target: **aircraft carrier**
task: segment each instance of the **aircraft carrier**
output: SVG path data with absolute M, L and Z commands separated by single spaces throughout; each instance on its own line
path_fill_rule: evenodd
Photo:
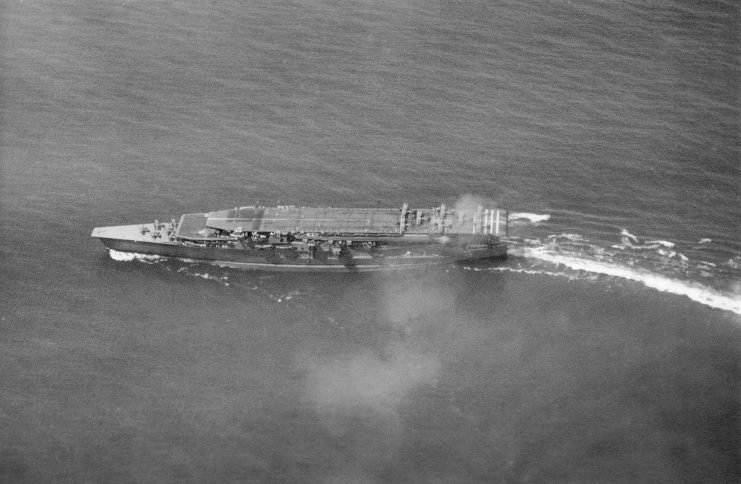
M 297 271 L 363 271 L 407 268 L 506 257 L 507 211 L 481 205 L 465 208 L 449 208 L 445 204 L 431 208 L 411 208 L 405 203 L 401 208 L 346 208 L 283 206 L 268 207 L 248 206 L 210 212 L 184 214 L 177 220 L 129 225 L 96 227 L 91 234 L 111 250 L 201 261 L 229 267 Z

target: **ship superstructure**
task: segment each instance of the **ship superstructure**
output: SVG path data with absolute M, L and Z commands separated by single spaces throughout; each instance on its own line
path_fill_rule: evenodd
M 411 208 L 406 203 L 400 208 L 346 208 L 279 206 L 272 207 L 248 206 L 205 213 L 189 213 L 169 222 L 94 228 L 92 235 L 112 250 L 202 260 L 227 266 L 285 270 L 373 270 L 445 263 L 506 256 L 507 212 L 494 207 L 448 208 L 445 204 L 432 208 Z

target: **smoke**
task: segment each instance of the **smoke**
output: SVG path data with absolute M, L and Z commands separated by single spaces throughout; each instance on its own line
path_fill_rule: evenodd
M 454 294 L 450 290 L 430 285 L 425 286 L 415 285 L 409 286 L 399 290 L 399 286 L 391 285 L 387 291 L 385 298 L 385 309 L 389 323 L 396 329 L 404 331 L 408 335 L 433 326 L 445 314 L 451 312 L 455 302 Z
M 309 398 L 320 415 L 345 417 L 349 414 L 370 414 L 395 418 L 399 407 L 412 389 L 423 384 L 434 384 L 440 366 L 434 358 L 414 351 L 401 344 L 395 344 L 388 348 L 383 358 L 368 351 L 311 364 L 307 385 Z
M 308 398 L 328 433 L 343 447 L 349 451 L 349 458 L 344 467 L 329 479 L 335 482 L 371 482 L 370 477 L 378 473 L 395 458 L 400 447 L 403 427 L 400 417 L 400 409 L 413 390 L 423 385 L 434 385 L 439 371 L 439 363 L 435 358 L 409 349 L 406 345 L 397 344 L 389 346 L 382 357 L 367 351 L 309 363 L 309 373 L 306 384 Z
M 453 206 L 456 211 L 471 211 L 476 210 L 479 205 L 488 208 L 496 208 L 497 204 L 494 200 L 490 198 L 472 194 L 464 194 L 455 202 Z
M 428 386 L 436 386 L 442 367 L 437 355 L 425 349 L 428 329 L 440 327 L 449 315 L 454 303 L 454 295 L 431 281 L 420 284 L 418 280 L 380 276 L 383 280 L 380 284 L 381 296 L 373 311 L 378 311 L 379 331 L 385 325 L 396 330 L 384 333 L 382 342 L 360 350 L 331 355 L 309 357 L 301 363 L 308 369 L 305 395 L 328 433 L 348 454 L 347 462 L 339 469 L 333 469 L 328 481 L 341 482 L 370 482 L 398 457 L 405 429 L 403 410 L 411 405 L 416 391 Z

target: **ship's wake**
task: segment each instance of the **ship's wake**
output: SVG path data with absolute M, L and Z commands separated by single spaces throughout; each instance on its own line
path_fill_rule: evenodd
M 113 249 L 109 249 L 109 255 L 113 260 L 120 261 L 132 261 L 136 260 L 142 262 L 152 264 L 162 262 L 167 258 L 157 255 L 136 253 L 130 252 L 126 252 L 118 251 Z
M 741 256 L 734 256 L 724 262 L 720 260 L 713 262 L 698 258 L 712 249 L 712 239 L 703 239 L 681 250 L 676 243 L 662 239 L 638 237 L 627 230 L 623 229 L 613 237 L 620 242 L 594 241 L 578 233 L 563 233 L 531 238 L 510 237 L 510 262 L 506 265 L 489 269 L 496 271 L 510 271 L 580 279 L 595 279 L 601 277 L 609 277 L 638 282 L 651 289 L 683 296 L 704 305 L 741 315 Z M 536 214 L 527 214 L 534 217 L 522 217 L 534 223 L 549 220 Z
M 541 214 L 522 212 L 511 212 L 508 216 L 509 221 L 527 221 L 531 223 L 536 223 L 545 222 L 550 220 L 550 214 Z
M 148 264 L 158 264 L 168 272 L 175 272 L 182 275 L 206 280 L 228 287 L 232 287 L 238 290 L 254 291 L 277 303 L 287 303 L 298 299 L 308 293 L 304 290 L 298 290 L 294 289 L 282 290 L 272 287 L 269 281 L 276 277 L 274 273 L 231 271 L 220 266 L 190 259 L 172 259 L 164 256 L 118 251 L 109 249 L 109 255 L 114 260 L 122 262 L 138 261 Z
M 722 291 L 692 280 L 684 280 L 655 273 L 639 268 L 572 255 L 567 255 L 551 250 L 546 247 L 523 247 L 521 253 L 524 258 L 545 262 L 558 267 L 564 267 L 575 272 L 602 275 L 639 282 L 647 287 L 660 291 L 685 296 L 694 301 L 710 307 L 728 311 L 741 315 L 741 296 L 730 292 Z
M 676 243 L 656 238 L 641 238 L 624 229 L 614 236 L 619 242 L 593 241 L 578 233 L 563 233 L 531 238 L 523 237 L 510 237 L 510 258 L 507 264 L 490 267 L 470 266 L 465 269 L 476 270 L 505 271 L 565 278 L 571 280 L 595 280 L 601 277 L 609 277 L 637 282 L 658 291 L 684 296 L 700 304 L 741 315 L 741 256 L 734 256 L 724 262 L 718 261 L 713 262 L 697 258 L 703 251 L 691 253 L 692 247 L 680 251 Z M 226 286 L 236 284 L 227 275 L 202 270 L 196 261 L 180 260 L 181 264 L 171 270 L 220 283 Z M 109 250 L 110 257 L 117 261 L 137 261 L 149 264 L 156 264 L 166 261 L 167 257 Z M 525 223 L 539 224 L 549 220 L 549 215 L 524 213 L 518 219 Z M 278 302 L 289 301 L 299 294 L 268 291 L 268 295 Z M 697 242 L 694 248 L 711 249 L 713 241 L 705 238 Z M 260 286 L 249 283 L 245 287 L 256 289 Z

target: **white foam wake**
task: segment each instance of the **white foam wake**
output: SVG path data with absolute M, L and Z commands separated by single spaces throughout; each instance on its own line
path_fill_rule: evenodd
M 577 275 L 569 274 L 562 272 L 544 271 L 546 270 L 518 268 L 505 266 L 485 267 L 487 268 L 464 266 L 463 270 L 478 272 L 486 271 L 493 272 L 508 272 L 535 275 L 542 275 L 567 279 L 570 281 L 578 280 L 584 278 Z
M 635 243 L 639 243 L 639 241 L 637 237 L 625 229 L 622 229 L 620 233 L 622 236 L 630 240 Z
M 125 252 L 109 249 L 109 255 L 113 260 L 120 261 L 129 261 L 138 260 L 150 263 L 158 261 L 164 258 L 160 257 L 162 256 L 147 254 L 135 253 L 129 252 Z
M 522 252 L 523 256 L 562 265 L 574 270 L 596 273 L 639 282 L 648 287 L 664 292 L 685 296 L 699 303 L 715 308 L 732 312 L 741 315 L 741 296 L 713 289 L 698 283 L 676 279 L 611 263 L 586 259 L 555 253 L 544 248 L 523 248 Z
M 217 276 L 219 275 L 210 274 L 207 272 L 202 273 L 200 272 L 193 272 L 187 267 L 180 267 L 176 272 L 181 273 L 191 276 L 197 277 L 222 283 L 226 286 L 230 286 L 227 275 Z
M 550 214 L 540 214 L 521 212 L 517 212 L 515 213 L 511 213 L 507 216 L 509 220 L 519 220 L 524 219 L 528 220 L 532 223 L 537 223 L 547 221 L 551 218 Z
M 620 233 L 621 237 L 621 244 L 612 245 L 612 248 L 616 248 L 622 250 L 626 248 L 640 250 L 653 250 L 662 248 L 671 249 L 675 247 L 675 243 L 670 241 L 662 240 L 658 239 L 654 240 L 649 240 L 644 243 L 640 242 L 639 238 L 625 229 L 622 229 Z

